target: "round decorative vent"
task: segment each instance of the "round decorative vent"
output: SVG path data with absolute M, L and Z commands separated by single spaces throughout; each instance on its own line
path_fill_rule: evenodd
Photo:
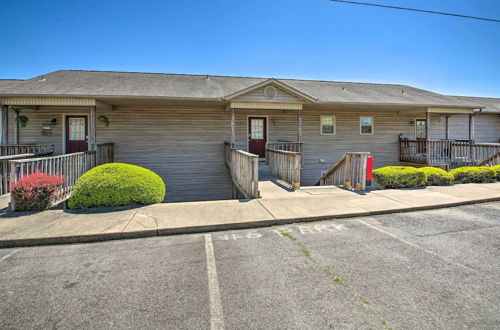
M 266 86 L 264 90 L 264 96 L 268 99 L 272 99 L 277 95 L 277 91 L 275 87 L 271 86 Z

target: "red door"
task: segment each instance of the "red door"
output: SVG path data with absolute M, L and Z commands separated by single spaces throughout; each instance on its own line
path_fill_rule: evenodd
M 88 151 L 88 143 L 87 141 L 88 133 L 87 116 L 66 116 L 66 153 L 71 153 L 84 151 Z
M 249 152 L 256 155 L 259 155 L 259 157 L 265 157 L 265 150 L 267 138 L 266 129 L 266 118 L 262 117 L 249 117 L 249 121 L 248 125 L 249 129 Z

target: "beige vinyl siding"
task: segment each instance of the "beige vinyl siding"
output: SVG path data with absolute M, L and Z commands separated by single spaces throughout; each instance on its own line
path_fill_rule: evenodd
M 267 99 L 264 95 L 264 90 L 266 86 L 249 92 L 240 96 L 236 97 L 233 101 L 251 102 L 269 102 L 292 103 L 303 103 L 304 101 L 297 97 L 275 86 L 277 93 L 275 97 L 271 99 Z
M 297 112 L 291 110 L 286 112 L 279 110 L 235 110 L 235 124 L 236 136 L 235 147 L 247 151 L 248 145 L 247 146 L 248 138 L 248 117 L 267 117 L 267 142 L 288 141 L 292 142 L 297 141 Z
M 73 114 L 89 114 L 89 108 L 44 108 L 46 107 L 35 110 L 21 109 L 20 114 L 28 117 L 28 122 L 26 127 L 20 129 L 20 131 L 18 144 L 53 144 L 57 154 L 63 154 L 63 127 L 64 123 L 63 116 L 64 113 Z M 16 115 L 14 111 L 9 111 L 9 144 L 16 144 Z M 42 126 L 46 123 L 50 123 L 53 118 L 57 118 L 57 125 L 51 126 L 52 135 L 44 136 L 42 134 Z
M 492 143 L 500 143 L 500 114 L 480 114 L 475 116 L 475 120 L 474 124 L 475 128 L 474 131 L 475 135 L 475 139 L 477 142 Z
M 163 178 L 167 186 L 167 201 L 186 201 L 228 199 L 231 197 L 231 180 L 224 163 L 224 155 L 223 142 L 230 138 L 229 113 L 221 109 L 175 109 L 119 108 L 113 111 L 98 111 L 97 116 L 106 115 L 110 121 L 110 126 L 106 128 L 102 122 L 97 121 L 97 142 L 115 142 L 115 161 L 134 164 L 151 169 Z M 63 132 L 62 115 L 67 109 L 42 109 L 38 110 L 26 110 L 22 112 L 29 118 L 28 126 L 21 130 L 21 143 L 55 144 L 57 153 L 62 153 L 62 136 Z M 54 127 L 52 136 L 41 136 L 41 124 L 53 118 L 58 118 L 58 124 Z M 11 140 L 15 135 L 14 115 L 11 114 L 10 135 Z M 84 111 L 72 109 L 76 114 Z
M 303 125 L 304 159 L 302 177 L 302 185 L 306 186 L 314 184 L 320 177 L 321 172 L 329 169 L 347 152 L 370 152 L 374 158 L 374 168 L 390 165 L 398 165 L 398 138 L 401 133 L 408 137 L 414 137 L 414 127 L 409 125 L 410 120 L 414 120 L 414 115 L 400 113 L 379 111 L 375 112 L 360 111 L 331 111 L 306 109 L 304 112 Z M 336 135 L 320 135 L 320 115 L 331 115 L 336 117 Z M 373 135 L 361 135 L 359 129 L 359 118 L 361 116 L 373 116 L 375 129 Z M 319 159 L 325 160 L 322 164 Z
M 469 139 L 469 114 L 431 114 L 431 129 L 430 138 L 434 140 L 446 139 L 446 116 L 449 116 L 448 123 L 449 134 L 448 137 L 450 139 Z

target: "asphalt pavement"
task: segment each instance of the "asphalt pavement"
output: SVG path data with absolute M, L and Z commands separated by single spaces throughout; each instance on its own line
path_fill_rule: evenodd
M 494 329 L 500 326 L 499 298 L 500 286 L 500 201 L 444 209 L 261 228 L 94 243 L 5 249 L 0 249 L 0 329 L 48 328 L 73 329 L 103 328 L 180 329 L 352 329 Z

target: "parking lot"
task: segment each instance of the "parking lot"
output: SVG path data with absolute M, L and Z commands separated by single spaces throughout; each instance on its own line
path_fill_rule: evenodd
M 97 243 L 10 249 L 0 249 L 0 328 L 155 328 L 190 329 L 194 328 L 259 329 L 348 329 L 457 328 L 494 329 L 500 324 L 499 302 L 500 282 L 500 203 L 496 202 L 436 210 L 369 217 L 296 224 L 287 226 Z

